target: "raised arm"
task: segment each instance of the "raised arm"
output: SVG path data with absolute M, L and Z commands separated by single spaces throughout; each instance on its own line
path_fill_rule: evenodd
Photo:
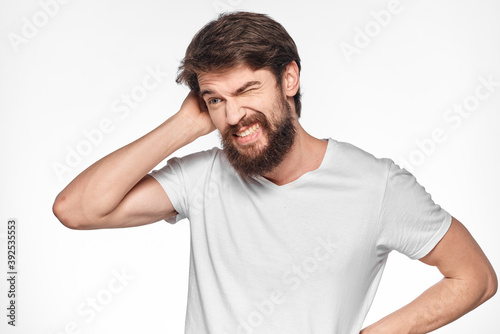
M 128 227 L 148 224 L 171 216 L 176 213 L 170 201 L 158 182 L 146 174 L 164 159 L 180 148 L 215 129 L 207 112 L 200 109 L 201 101 L 191 92 L 186 98 L 178 112 L 150 133 L 106 156 L 89 167 L 74 179 L 57 197 L 53 206 L 53 212 L 64 225 L 73 229 L 90 229 Z
M 490 263 L 479 246 L 465 227 L 453 217 L 452 223 L 447 233 L 431 252 L 419 261 L 437 267 L 444 276 L 442 280 L 427 290 L 411 303 L 400 309 L 361 331 L 361 334 L 381 334 L 428 333 L 453 321 L 475 308 L 493 296 L 496 292 L 498 283 L 496 275 Z

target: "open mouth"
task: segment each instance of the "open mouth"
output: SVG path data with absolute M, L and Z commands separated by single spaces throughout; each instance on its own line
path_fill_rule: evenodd
M 234 134 L 235 136 L 244 138 L 245 137 L 252 135 L 256 130 L 260 128 L 260 124 L 259 123 L 255 123 L 255 124 L 247 128 L 246 130 L 238 132 L 239 133 Z
M 258 121 L 252 125 L 251 126 L 243 127 L 238 132 L 233 134 L 233 135 L 236 140 L 236 142 L 243 145 L 252 143 L 258 140 L 263 129 Z

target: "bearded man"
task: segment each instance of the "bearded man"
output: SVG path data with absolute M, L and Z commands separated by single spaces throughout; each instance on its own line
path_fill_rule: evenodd
M 177 82 L 188 84 L 190 91 L 179 111 L 150 133 L 93 164 L 70 183 L 57 197 L 53 209 L 60 221 L 71 229 L 90 229 L 138 226 L 164 220 L 173 224 L 187 217 L 191 230 L 189 288 L 185 334 L 255 333 L 320 334 L 427 333 L 457 319 L 494 295 L 497 288 L 496 275 L 485 255 L 464 226 L 436 203 L 412 175 L 389 159 L 378 158 L 354 146 L 331 138 L 319 139 L 308 134 L 300 125 L 300 60 L 295 43 L 283 27 L 266 15 L 243 12 L 222 15 L 202 28 L 192 40 L 180 67 Z M 409 304 L 363 329 L 363 322 L 375 295 L 388 255 L 393 249 L 437 268 L 443 273 L 443 279 Z M 220 132 L 223 149 L 216 148 L 179 158 L 170 158 L 166 166 L 151 172 L 153 168 L 180 148 L 216 129 Z

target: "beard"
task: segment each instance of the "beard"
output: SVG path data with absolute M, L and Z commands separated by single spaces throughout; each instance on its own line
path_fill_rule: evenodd
M 280 95 L 280 99 L 273 105 L 275 112 L 282 118 L 271 124 L 265 115 L 259 112 L 251 116 L 240 121 L 239 124 L 230 126 L 221 136 L 221 141 L 225 155 L 229 162 L 236 171 L 242 175 L 247 176 L 254 176 L 263 175 L 272 171 L 283 161 L 285 156 L 290 150 L 294 142 L 296 134 L 296 130 L 292 113 L 292 109 L 284 97 Z M 248 145 L 238 147 L 235 143 L 235 135 L 241 127 L 254 124 L 258 121 L 262 131 L 261 136 L 267 135 L 267 146 L 258 142 Z

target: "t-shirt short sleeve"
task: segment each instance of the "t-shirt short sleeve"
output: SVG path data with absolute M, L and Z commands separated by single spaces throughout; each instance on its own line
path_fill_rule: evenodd
M 214 149 L 195 153 L 179 158 L 175 157 L 168 160 L 166 165 L 160 169 L 152 171 L 149 175 L 153 177 L 158 181 L 165 191 L 178 215 L 173 216 L 165 219 L 169 223 L 173 224 L 185 218 L 189 218 L 189 197 L 193 192 L 198 191 L 203 180 L 218 151 L 217 147 Z
M 379 233 L 378 244 L 386 251 L 396 250 L 412 259 L 419 259 L 428 254 L 448 231 L 452 218 L 450 214 L 433 201 L 430 194 L 426 192 L 425 188 L 418 183 L 416 179 L 411 173 L 389 160 L 389 164 L 385 190 L 379 220 Z
M 167 161 L 167 165 L 158 170 L 154 170 L 149 174 L 157 180 L 165 191 L 174 208 L 178 213 L 177 215 L 164 219 L 169 223 L 173 224 L 185 218 L 187 209 L 184 198 L 186 198 L 183 183 L 183 173 L 178 158 L 173 158 Z

